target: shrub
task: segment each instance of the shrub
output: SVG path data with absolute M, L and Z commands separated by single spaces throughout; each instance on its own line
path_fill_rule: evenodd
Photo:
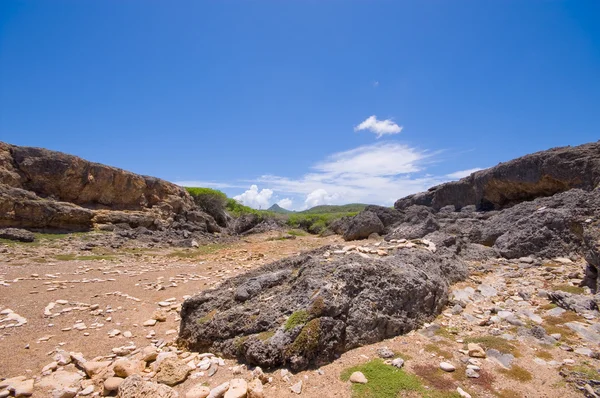
M 224 210 L 228 200 L 227 196 L 223 192 L 209 188 L 191 187 L 187 187 L 185 188 L 192 197 L 197 206 L 205 212 L 213 217 L 219 226 L 226 226 L 227 220 Z

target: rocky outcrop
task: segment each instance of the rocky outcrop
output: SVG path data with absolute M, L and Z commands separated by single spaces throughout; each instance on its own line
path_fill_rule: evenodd
M 217 289 L 204 292 L 185 301 L 181 310 L 180 342 L 193 350 L 201 352 L 216 350 L 241 359 L 249 363 L 266 367 L 287 366 L 297 370 L 331 361 L 339 354 L 351 348 L 380 341 L 413 330 L 439 313 L 448 296 L 448 284 L 466 277 L 466 267 L 450 250 L 443 249 L 433 253 L 426 249 L 412 245 L 380 259 L 357 253 L 347 254 L 329 247 L 267 265 L 258 270 L 229 280 Z
M 377 215 L 377 214 L 371 211 L 363 211 L 354 217 L 349 223 L 342 237 L 347 241 L 351 240 L 366 239 L 372 234 L 381 234 L 385 231 L 385 226 Z
M 181 187 L 157 178 L 138 175 L 124 170 L 87 161 L 78 157 L 40 148 L 20 147 L 0 142 L 0 227 L 14 227 L 36 230 L 87 231 L 95 226 L 119 225 L 156 231 L 167 229 L 196 232 L 219 232 L 220 228 L 212 217 L 198 209 L 190 195 Z
M 549 196 L 575 188 L 589 191 L 594 189 L 600 185 L 600 141 L 574 147 L 561 147 L 535 153 L 521 157 L 488 169 L 476 172 L 458 182 L 451 182 L 434 187 L 425 192 L 399 199 L 395 204 L 395 208 L 399 210 L 405 209 L 413 205 L 423 205 L 438 210 L 451 204 L 458 209 L 470 205 L 474 205 L 481 210 L 502 209 L 521 202 Z

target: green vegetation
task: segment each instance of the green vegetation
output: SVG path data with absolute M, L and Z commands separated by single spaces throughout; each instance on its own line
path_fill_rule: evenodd
M 308 234 L 304 230 L 298 229 L 291 229 L 286 232 L 290 235 L 297 236 L 307 236 Z
M 420 378 L 405 372 L 405 371 L 386 364 L 380 359 L 375 359 L 367 363 L 349 368 L 342 372 L 341 377 L 342 381 L 347 381 L 354 372 L 359 371 L 363 373 L 368 380 L 368 384 L 352 384 L 353 398 L 395 398 L 406 395 L 411 396 L 417 396 L 429 398 L 450 398 L 461 397 L 458 393 L 451 391 L 425 389 Z
M 259 340 L 264 341 L 269 339 L 274 336 L 275 332 L 273 331 L 266 331 L 259 333 L 258 336 L 257 336 Z
M 114 256 L 104 255 L 94 255 L 78 256 L 74 254 L 63 254 L 59 255 L 55 255 L 54 258 L 57 260 L 62 261 L 85 260 L 112 260 L 116 258 Z
M 495 349 L 501 352 L 505 353 L 509 353 L 516 357 L 520 357 L 520 353 L 517 347 L 506 340 L 500 337 L 492 336 L 484 336 L 480 337 L 476 337 L 468 338 L 464 339 L 465 346 L 469 343 L 474 343 L 479 344 L 485 349 Z
M 576 286 L 574 286 L 566 284 L 561 284 L 563 285 L 555 285 L 551 287 L 555 290 L 563 291 L 568 293 L 577 294 L 583 294 L 584 292 L 584 288 Z
M 292 329 L 297 326 L 304 324 L 308 321 L 309 317 L 309 315 L 307 311 L 303 310 L 300 310 L 295 312 L 290 316 L 286 322 L 284 327 L 285 331 L 291 330 Z
M 450 351 L 444 350 L 443 349 L 439 347 L 439 342 L 437 343 L 432 343 L 425 346 L 424 349 L 425 351 L 433 353 L 446 359 L 452 359 L 453 355 Z
M 321 320 L 318 318 L 310 321 L 303 327 L 300 333 L 294 341 L 288 348 L 288 354 L 295 355 L 300 355 L 308 357 L 313 357 L 318 347 L 320 336 Z
M 166 255 L 169 257 L 175 257 L 180 258 L 193 259 L 203 255 L 211 254 L 228 246 L 225 244 L 209 244 L 207 245 L 200 246 L 196 248 L 176 250 Z
M 345 213 L 321 213 L 317 214 L 305 213 L 298 213 L 290 214 L 288 218 L 287 223 L 290 227 L 304 230 L 314 234 L 318 234 L 324 231 L 332 222 L 342 218 L 343 217 L 350 217 L 355 216 L 358 212 L 347 212 Z
M 515 380 L 522 382 L 527 382 L 532 380 L 533 378 L 532 374 L 527 370 L 517 365 L 512 365 L 511 369 L 500 369 L 499 371 L 508 377 Z
M 587 365 L 587 362 L 584 362 L 584 364 L 574 366 L 570 369 L 574 372 L 580 373 L 584 375 L 588 378 L 592 380 L 596 380 L 600 378 L 600 373 L 595 369 Z
M 198 323 L 199 324 L 203 324 L 212 321 L 217 313 L 217 311 L 218 310 L 214 309 L 212 310 L 197 321 Z
M 302 214 L 320 214 L 353 213 L 357 213 L 363 211 L 367 205 L 366 204 L 354 203 L 355 204 L 337 205 L 324 205 L 316 206 L 298 213 Z

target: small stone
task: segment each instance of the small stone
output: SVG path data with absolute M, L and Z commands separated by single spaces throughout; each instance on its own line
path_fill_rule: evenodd
M 300 381 L 290 387 L 290 389 L 293 393 L 297 394 L 301 394 L 302 390 L 303 383 L 304 382 Z
M 478 372 L 474 369 L 470 368 L 467 368 L 466 371 L 466 376 L 469 378 L 479 378 L 480 376 Z
M 88 376 L 88 377 L 92 378 L 107 368 L 112 363 L 109 361 L 88 361 L 84 363 L 83 362 L 82 367 L 83 369 Z
M 264 392 L 263 385 L 260 379 L 257 378 L 248 383 L 248 391 L 247 398 L 264 398 Z
M 394 358 L 396 359 L 392 360 L 392 366 L 394 366 L 398 368 L 402 368 L 404 364 L 404 360 L 401 358 Z
M 80 396 L 86 396 L 91 395 L 94 391 L 94 385 L 89 385 L 81 391 L 79 393 Z
M 474 343 L 469 343 L 467 346 L 468 351 L 468 355 L 471 357 L 478 358 L 485 358 L 486 356 L 484 349 L 479 345 Z
M 368 381 L 367 379 L 362 372 L 357 371 L 357 372 L 352 373 L 349 379 L 352 383 L 366 384 Z
M 114 372 L 117 377 L 124 378 L 135 374 L 139 374 L 141 371 L 141 367 L 139 362 L 125 359 L 120 359 L 115 362 L 113 369 Z
M 143 322 L 143 326 L 150 327 L 151 327 L 156 325 L 157 321 L 156 319 L 151 319 Z
M 472 398 L 470 394 L 464 391 L 462 388 L 458 387 L 457 386 L 457 391 L 460 396 L 464 398 Z
M 207 397 L 208 398 L 221 398 L 229 388 L 229 382 L 226 382 L 212 389 Z
M 230 381 L 230 386 L 227 392 L 225 393 L 224 398 L 246 398 L 248 386 L 246 380 L 237 378 Z
M 155 310 L 152 315 L 152 319 L 153 319 L 159 322 L 165 322 L 167 318 L 167 314 L 162 310 Z
M 385 358 L 383 359 L 392 358 L 395 356 L 394 352 L 387 347 L 377 348 L 377 353 L 380 358 Z
M 185 397 L 186 398 L 205 398 L 209 396 L 210 392 L 211 391 L 209 387 L 207 387 L 202 384 L 196 384 L 186 392 Z
M 14 397 L 27 397 L 33 395 L 34 385 L 34 379 L 28 379 L 26 380 L 12 383 L 10 389 L 13 393 Z
M 124 333 L 123 331 L 123 336 L 126 338 L 132 338 L 133 336 L 132 332 L 130 331 L 125 331 Z
M 156 360 L 157 356 L 158 356 L 158 352 L 157 348 L 153 345 L 149 345 L 151 346 L 146 346 L 142 351 L 142 360 L 146 362 L 150 362 Z
M 157 375 L 157 381 L 160 383 L 165 384 L 169 386 L 173 386 L 182 382 L 185 381 L 191 371 L 191 370 L 186 363 L 176 358 L 171 358 L 166 359 L 161 362 L 158 368 Z
M 53 390 L 52 393 L 52 398 L 74 398 L 77 394 L 79 389 L 75 387 L 66 387 L 64 388 L 58 388 Z
M 455 366 L 448 362 L 441 362 L 439 366 L 441 370 L 448 372 L 452 372 L 456 370 Z
M 117 391 L 118 391 L 119 387 L 123 381 L 125 379 L 118 377 L 108 377 L 104 382 L 104 390 L 108 392 Z

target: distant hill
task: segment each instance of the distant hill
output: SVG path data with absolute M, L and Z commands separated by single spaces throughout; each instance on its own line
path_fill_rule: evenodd
M 316 206 L 312 208 L 299 212 L 301 214 L 322 214 L 337 213 L 358 212 L 362 211 L 368 204 L 352 203 L 354 204 L 338 205 L 326 205 Z
M 288 210 L 281 207 L 277 204 L 273 204 L 270 208 L 267 209 L 267 211 L 275 213 L 284 214 L 294 213 L 293 212 L 293 211 Z

